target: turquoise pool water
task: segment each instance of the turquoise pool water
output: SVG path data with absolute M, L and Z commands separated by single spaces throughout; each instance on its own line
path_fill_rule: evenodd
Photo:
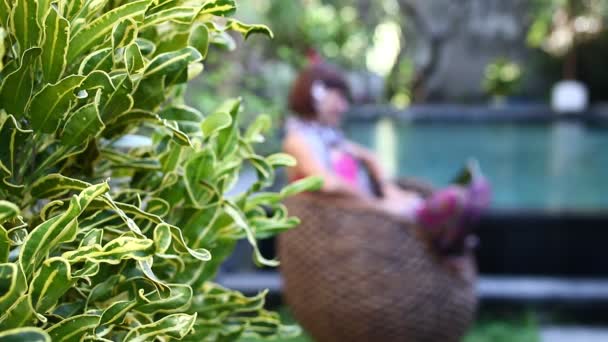
M 386 165 L 392 170 L 395 176 L 412 176 L 426 179 L 438 185 L 447 185 L 468 158 L 473 157 L 479 160 L 484 171 L 492 181 L 495 194 L 493 207 L 503 209 L 528 209 L 594 211 L 608 208 L 608 129 L 587 126 L 577 122 L 563 122 L 540 124 L 498 123 L 411 123 L 387 119 L 376 121 L 350 121 L 345 126 L 345 130 L 350 138 L 377 151 Z

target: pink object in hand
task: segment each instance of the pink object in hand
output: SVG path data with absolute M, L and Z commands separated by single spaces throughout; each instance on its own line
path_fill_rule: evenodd
M 346 182 L 354 187 L 358 187 L 358 176 L 359 166 L 356 159 L 349 154 L 341 151 L 337 151 L 333 156 L 332 161 L 333 170 L 335 173 L 337 175 Z

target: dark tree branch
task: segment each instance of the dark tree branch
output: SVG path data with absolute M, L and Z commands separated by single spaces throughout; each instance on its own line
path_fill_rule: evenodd
M 459 32 L 460 24 L 469 12 L 470 6 L 469 1 L 464 1 L 450 2 L 445 11 L 448 14 L 441 18 L 434 17 L 431 19 L 425 16 L 421 10 L 410 0 L 400 0 L 399 3 L 402 16 L 409 18 L 414 23 L 417 37 L 426 37 L 426 41 L 428 42 L 429 56 L 428 60 L 416 71 L 412 84 L 413 101 L 417 103 L 425 101 L 428 96 L 428 82 L 435 73 L 439 65 L 445 44 L 448 40 Z M 398 70 L 400 60 L 405 57 L 406 53 L 405 48 L 400 52 L 398 61 L 392 71 L 391 75 Z M 431 20 L 445 20 L 445 24 L 440 27 L 434 27 Z M 402 31 L 407 30 L 402 25 Z

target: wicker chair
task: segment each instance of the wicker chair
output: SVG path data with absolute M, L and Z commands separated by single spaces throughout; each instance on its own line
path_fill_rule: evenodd
M 460 340 L 473 320 L 477 303 L 473 284 L 446 267 L 430 250 L 415 228 L 400 220 L 348 200 L 316 194 L 306 194 L 294 197 L 286 202 L 291 214 L 301 218 L 302 226 L 279 237 L 279 253 L 285 298 L 295 317 L 317 342 L 455 341 Z

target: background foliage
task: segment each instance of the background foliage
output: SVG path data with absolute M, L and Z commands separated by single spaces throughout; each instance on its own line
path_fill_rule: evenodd
M 0 9 L 2 68 L 0 77 L 0 340 L 59 341 L 97 340 L 233 340 L 243 336 L 287 336 L 298 332 L 294 327 L 282 325 L 278 315 L 264 310 L 264 294 L 249 298 L 210 282 L 222 261 L 229 254 L 237 240 L 246 238 L 254 248 L 254 260 L 261 265 L 276 265 L 276 261 L 262 258 L 255 239 L 267 237 L 295 226 L 299 221 L 289 216 L 279 200 L 289 195 L 318 186 L 317 180 L 304 180 L 274 194 L 261 191 L 272 182 L 277 168 L 294 163 L 293 158 L 279 153 L 264 158 L 255 153 L 252 146 L 260 141 L 270 122 L 268 116 L 259 116 L 243 133 L 238 127 L 241 99 L 225 101 L 207 116 L 183 103 L 186 82 L 200 75 L 210 46 L 234 47 L 232 31 L 247 37 L 255 33 L 273 35 L 265 25 L 248 25 L 230 18 L 237 6 L 233 0 L 192 1 L 188 0 L 1 0 Z M 257 169 L 258 180 L 238 196 L 226 197 L 245 164 Z M 271 218 L 264 209 L 273 209 Z
M 505 58 L 499 58 L 487 66 L 485 72 L 485 76 L 483 84 L 484 89 L 491 95 L 497 97 L 503 97 L 511 95 L 515 93 L 520 85 L 522 76 L 521 68 L 518 63 L 509 60 Z

